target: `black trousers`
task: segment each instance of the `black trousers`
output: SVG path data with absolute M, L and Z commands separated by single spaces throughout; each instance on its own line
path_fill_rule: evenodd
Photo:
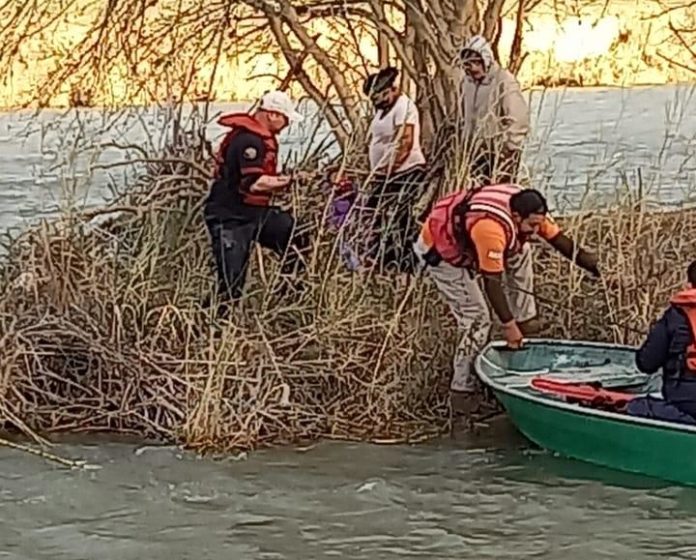
M 246 278 L 249 258 L 254 242 L 260 243 L 262 247 L 269 248 L 281 257 L 288 251 L 282 266 L 282 274 L 295 274 L 304 270 L 304 262 L 302 256 L 309 244 L 306 235 L 294 233 L 295 221 L 291 214 L 276 207 L 257 207 L 249 205 L 241 205 L 226 212 L 224 219 L 208 216 L 205 221 L 210 234 L 212 249 L 216 266 L 218 281 L 218 296 L 223 302 L 242 298 Z
M 483 185 L 500 184 L 516 183 L 521 159 L 521 151 L 507 152 L 480 151 L 474 158 L 470 168 L 470 177 Z
M 696 379 L 686 374 L 688 377 L 677 378 L 671 377 L 663 377 L 662 392 L 664 399 L 684 413 L 689 415 L 696 419 Z
M 374 212 L 373 231 L 377 234 L 370 256 L 376 258 L 381 268 L 394 268 L 401 272 L 414 272 L 417 262 L 412 250 L 412 245 L 418 234 L 418 224 L 412 215 L 414 205 L 425 192 L 426 169 L 419 166 L 396 175 L 385 178 L 376 178 L 372 183 L 372 192 L 365 205 Z

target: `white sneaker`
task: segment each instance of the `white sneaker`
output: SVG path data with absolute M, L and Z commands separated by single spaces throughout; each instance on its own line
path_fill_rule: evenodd
M 451 381 L 450 385 L 450 389 L 455 392 L 470 393 L 478 391 L 478 385 L 476 377 L 472 374 L 464 375 L 458 375 L 455 373 Z

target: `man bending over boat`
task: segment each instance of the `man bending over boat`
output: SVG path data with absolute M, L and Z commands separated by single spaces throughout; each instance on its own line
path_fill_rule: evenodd
M 652 327 L 646 339 L 636 354 L 636 364 L 639 370 L 652 375 L 662 368 L 662 395 L 664 400 L 653 398 L 649 396 L 632 400 L 628 407 L 628 414 L 681 423 L 696 424 L 696 260 L 688 267 L 687 274 L 688 282 L 686 288 L 671 297 L 670 305 L 659 320 Z
M 541 193 L 512 184 L 486 186 L 449 195 L 436 202 L 426 220 L 414 248 L 417 257 L 426 268 L 459 324 L 462 337 L 454 357 L 454 371 L 450 387 L 459 397 L 463 411 L 471 411 L 475 401 L 477 383 L 472 368 L 473 359 L 487 342 L 492 324 L 486 300 L 489 302 L 501 324 L 509 348 L 521 348 L 524 334 L 530 334 L 536 321 L 537 310 L 533 290 L 533 266 L 531 250 L 528 241 L 533 234 L 543 238 L 560 253 L 597 277 L 599 272 L 595 255 L 577 247 L 548 214 L 547 202 Z M 503 287 L 505 282 L 512 290 L 509 302 Z M 483 278 L 483 291 L 478 282 L 478 274 Z

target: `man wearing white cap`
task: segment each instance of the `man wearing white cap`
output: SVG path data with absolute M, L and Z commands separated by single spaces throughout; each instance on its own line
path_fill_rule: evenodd
M 308 246 L 308 240 L 300 236 L 293 236 L 295 221 L 291 214 L 271 204 L 273 194 L 288 187 L 298 174 L 278 175 L 278 148 L 277 135 L 291 123 L 302 120 L 302 115 L 295 110 L 294 103 L 287 94 L 281 91 L 270 91 L 263 96 L 257 109 L 252 113 L 235 113 L 222 116 L 217 123 L 231 128 L 223 140 L 216 156 L 216 170 L 209 194 L 205 203 L 204 214 L 211 239 L 218 277 L 218 295 L 222 301 L 220 314 L 225 315 L 229 301 L 240 299 L 243 293 L 249 256 L 254 240 L 282 257 L 287 252 L 282 272 L 288 276 L 302 267 L 301 252 Z

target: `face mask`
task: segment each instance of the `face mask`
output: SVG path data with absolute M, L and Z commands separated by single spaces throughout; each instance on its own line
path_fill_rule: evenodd
M 372 102 L 375 109 L 380 110 L 388 109 L 392 105 L 392 101 L 388 92 L 390 90 L 386 90 L 388 91 L 382 93 L 381 96 Z

